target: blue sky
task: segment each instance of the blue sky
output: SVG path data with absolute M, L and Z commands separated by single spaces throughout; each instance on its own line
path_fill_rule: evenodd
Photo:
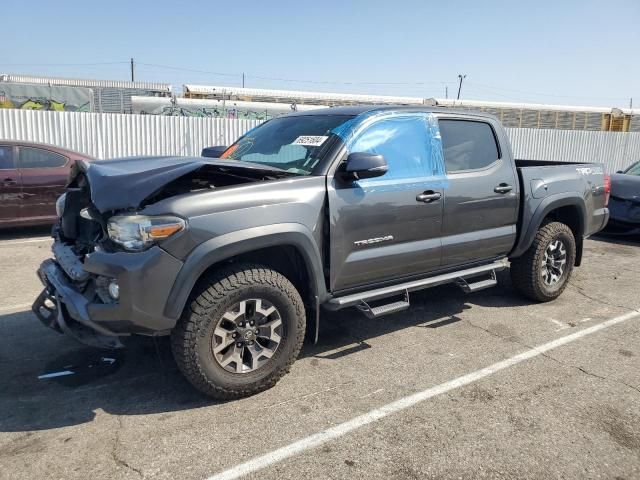
M 3 0 L 0 15 L 4 17 L 0 47 L 0 72 L 88 78 L 129 79 L 129 57 L 136 59 L 136 80 L 171 82 L 178 91 L 184 83 L 240 86 L 242 72 L 246 73 L 246 85 L 253 87 L 437 97 L 444 97 L 447 85 L 450 97 L 456 93 L 458 73 L 467 74 L 461 98 L 583 105 L 628 106 L 630 97 L 640 107 L 640 1 L 454 1 L 284 1 L 129 1 L 111 0 L 106 2 Z

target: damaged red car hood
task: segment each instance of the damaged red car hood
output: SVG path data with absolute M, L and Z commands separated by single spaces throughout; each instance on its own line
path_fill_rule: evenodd
M 91 163 L 81 162 L 78 166 L 80 171 L 83 171 L 89 183 L 92 203 L 101 213 L 118 209 L 138 208 L 145 200 L 176 179 L 202 169 L 210 169 L 214 171 L 253 178 L 257 181 L 290 174 L 282 169 L 234 160 L 224 160 L 199 157 L 131 157 L 122 159 L 97 161 Z

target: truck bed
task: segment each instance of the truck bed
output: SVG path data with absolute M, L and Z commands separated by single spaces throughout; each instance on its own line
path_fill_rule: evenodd
M 594 163 L 516 159 L 515 164 L 520 184 L 520 210 L 518 243 L 512 255 L 516 256 L 522 254 L 545 214 L 546 209 L 551 203 L 561 207 L 565 204 L 565 198 L 579 197 L 584 200 L 582 208 L 568 206 L 572 203 L 567 201 L 567 208 L 575 208 L 575 212 L 570 215 L 582 228 L 584 236 L 588 236 L 600 230 L 607 217 L 604 185 L 605 170 L 603 164 Z

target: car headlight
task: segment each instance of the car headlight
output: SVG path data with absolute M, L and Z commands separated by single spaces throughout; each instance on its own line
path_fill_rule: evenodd
M 60 195 L 56 201 L 55 205 L 56 211 L 57 216 L 60 217 L 64 214 L 64 210 L 66 198 L 66 192 L 61 195 Z
M 107 223 L 107 228 L 110 239 L 114 242 L 122 246 L 125 250 L 134 251 L 141 251 L 147 249 L 158 241 L 166 238 L 185 229 L 185 221 L 179 217 L 167 216 L 118 215 L 110 218 Z

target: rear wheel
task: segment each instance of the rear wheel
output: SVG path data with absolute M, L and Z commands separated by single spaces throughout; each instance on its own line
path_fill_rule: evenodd
M 544 302 L 552 300 L 558 297 L 566 287 L 574 266 L 576 250 L 575 239 L 571 230 L 567 225 L 559 222 L 550 222 L 539 229 L 532 245 L 521 257 L 511 260 L 511 276 L 514 287 L 523 295 L 534 300 Z
M 172 347 L 179 369 L 194 386 L 206 394 L 215 398 L 228 399 L 251 395 L 271 387 L 288 371 L 298 355 L 303 343 L 306 323 L 304 306 L 301 297 L 290 281 L 278 272 L 255 265 L 239 265 L 214 273 L 197 287 L 190 302 L 172 334 Z

